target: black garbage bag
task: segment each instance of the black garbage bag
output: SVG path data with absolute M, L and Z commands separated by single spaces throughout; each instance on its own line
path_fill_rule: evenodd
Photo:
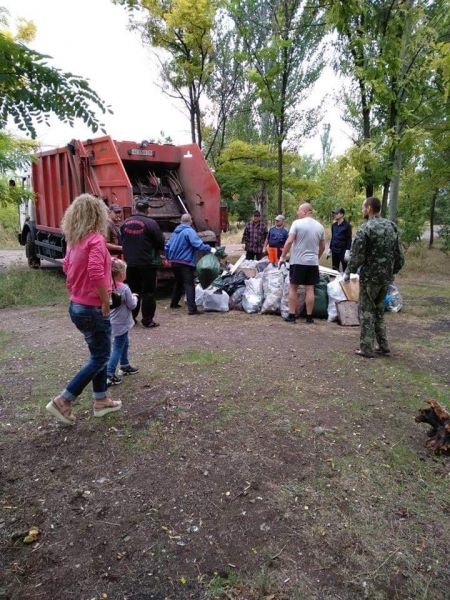
M 226 274 L 221 277 L 221 281 L 217 287 L 222 290 L 227 292 L 230 296 L 240 287 L 245 286 L 245 280 L 249 278 L 242 272 L 231 274 Z

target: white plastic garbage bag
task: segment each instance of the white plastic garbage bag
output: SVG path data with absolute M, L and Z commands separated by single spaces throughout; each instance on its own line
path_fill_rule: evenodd
M 286 270 L 285 266 L 281 269 L 276 266 L 269 264 L 263 272 L 262 281 L 263 279 L 263 285 L 264 299 L 261 310 L 261 313 L 271 313 L 280 314 Z
M 218 290 L 214 288 L 208 288 L 204 290 L 203 303 L 204 310 L 210 312 L 229 312 L 229 297 L 228 293 L 222 290 Z
M 388 286 L 387 292 L 385 298 L 385 310 L 392 312 L 398 312 L 402 309 L 403 305 L 403 300 L 398 288 L 394 283 L 393 283 Z
M 342 281 L 342 276 L 338 276 L 327 284 L 328 304 L 328 322 L 336 321 L 338 316 L 337 312 L 336 303 L 347 299 L 344 293 L 340 284 L 340 281 Z
M 263 282 L 262 277 L 255 277 L 245 280 L 245 291 L 242 300 L 242 305 L 245 312 L 250 313 L 256 313 L 260 311 L 263 301 Z
M 289 271 L 286 269 L 283 286 L 283 291 L 280 308 L 281 310 L 281 315 L 283 318 L 287 318 L 290 312 L 289 307 L 289 290 L 290 286 L 289 275 Z M 297 295 L 297 300 L 296 315 L 300 315 L 303 310 L 305 306 L 306 296 L 306 291 L 304 285 L 299 285 Z
M 200 306 L 201 307 L 203 306 L 203 302 L 204 294 L 205 290 L 202 288 L 200 284 L 197 284 L 195 288 L 195 302 L 196 306 Z
M 245 293 L 245 285 L 242 286 L 236 289 L 230 297 L 229 306 L 230 310 L 243 310 L 242 302 L 244 293 Z

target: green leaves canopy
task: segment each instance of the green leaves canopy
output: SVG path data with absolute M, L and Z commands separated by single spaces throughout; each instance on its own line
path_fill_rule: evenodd
M 4 32 L 0 32 L 0 129 L 4 129 L 10 116 L 18 128 L 35 138 L 36 134 L 35 124 L 46 122 L 53 113 L 63 122 L 73 125 L 75 119 L 79 118 L 87 124 L 94 132 L 103 127 L 98 121 L 95 110 L 99 110 L 104 113 L 110 110 L 91 88 L 86 80 L 71 73 L 49 66 L 46 61 L 49 57 L 41 54 L 16 41 Z

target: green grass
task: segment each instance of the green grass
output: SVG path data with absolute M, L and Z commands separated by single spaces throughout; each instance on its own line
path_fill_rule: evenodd
M 67 301 L 67 291 L 64 278 L 60 272 L 37 270 L 30 270 L 10 269 L 0 274 L 0 308 L 4 308 L 10 306 L 34 306 L 50 304 L 59 304 Z
M 0 248 L 5 249 L 19 248 L 20 246 L 17 239 L 17 232 L 19 229 L 19 224 L 18 207 L 9 205 L 7 206 L 0 206 Z

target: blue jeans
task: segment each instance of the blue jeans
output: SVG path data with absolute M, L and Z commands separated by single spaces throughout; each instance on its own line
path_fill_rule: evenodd
M 115 336 L 113 340 L 112 350 L 107 367 L 107 374 L 109 378 L 115 374 L 116 368 L 119 362 L 121 367 L 129 367 L 129 361 L 128 356 L 129 340 L 128 331 L 123 334 L 119 336 Z
M 70 318 L 77 328 L 84 336 L 90 352 L 90 357 L 87 363 L 80 369 L 61 394 L 66 400 L 73 401 L 79 396 L 87 385 L 92 381 L 94 399 L 99 400 L 107 397 L 107 373 L 106 366 L 109 358 L 111 345 L 111 329 L 110 318 L 102 315 L 100 308 L 71 302 L 69 308 Z

